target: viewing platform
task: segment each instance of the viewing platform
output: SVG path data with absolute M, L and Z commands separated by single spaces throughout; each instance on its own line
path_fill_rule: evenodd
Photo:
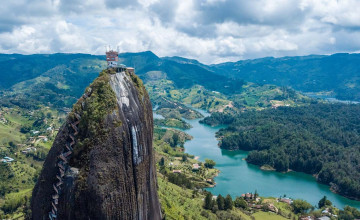
M 109 69 L 112 68 L 117 72 L 122 72 L 127 71 L 131 74 L 133 74 L 135 73 L 135 69 L 132 67 L 125 67 L 127 66 L 123 64 L 119 64 L 119 60 L 118 53 L 119 55 L 118 51 L 114 50 L 107 50 L 106 53 L 107 68 Z

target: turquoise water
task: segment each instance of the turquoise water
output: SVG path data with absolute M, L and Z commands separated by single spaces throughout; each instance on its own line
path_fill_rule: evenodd
M 249 164 L 243 159 L 247 157 L 247 152 L 243 151 L 231 151 L 221 150 L 217 145 L 218 142 L 215 137 L 215 133 L 221 127 L 212 127 L 205 125 L 199 123 L 199 119 L 194 120 L 185 120 L 192 125 L 192 128 L 185 131 L 195 138 L 185 143 L 185 152 L 200 157 L 201 162 L 206 158 L 213 159 L 216 163 L 216 168 L 220 170 L 219 176 L 215 178 L 217 184 L 216 187 L 208 189 L 214 194 L 221 194 L 223 195 L 230 194 L 233 198 L 247 192 L 254 192 L 256 189 L 261 196 L 270 197 L 278 197 L 286 194 L 287 197 L 304 199 L 313 205 L 317 205 L 318 201 L 325 195 L 331 200 L 335 206 L 340 208 L 349 205 L 360 209 L 360 202 L 348 199 L 331 192 L 328 186 L 317 183 L 313 176 L 297 172 L 281 173 L 270 171 L 266 171 L 260 170 L 257 166 Z M 201 110 L 198 110 L 205 116 L 209 114 Z

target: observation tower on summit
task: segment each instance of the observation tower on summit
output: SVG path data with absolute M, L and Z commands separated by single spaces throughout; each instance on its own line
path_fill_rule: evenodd
M 108 48 L 106 48 L 106 56 L 107 66 L 108 68 L 117 67 L 119 59 L 118 56 L 118 50 L 113 50 L 109 48 L 109 51 Z
M 107 68 L 116 68 L 114 69 L 118 72 L 126 71 L 131 74 L 133 74 L 135 73 L 135 69 L 131 67 L 127 67 L 123 64 L 119 64 L 119 48 L 116 49 L 118 50 L 114 50 L 107 46 L 106 47 L 106 54 Z

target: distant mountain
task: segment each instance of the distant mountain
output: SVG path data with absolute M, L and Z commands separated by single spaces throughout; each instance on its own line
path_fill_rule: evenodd
M 70 71 L 78 73 L 82 73 L 85 75 L 89 73 L 92 74 L 101 70 L 104 65 L 101 66 L 101 62 L 104 58 L 87 54 L 41 54 L 31 55 L 9 54 L 0 54 L 0 89 L 7 89 L 16 84 L 17 83 L 33 79 L 42 75 L 49 71 L 61 66 Z M 88 81 L 87 84 L 91 82 L 96 76 L 93 76 L 92 80 Z
M 225 76 L 230 77 L 234 77 L 248 81 L 263 84 L 273 84 L 281 86 L 289 86 L 296 90 L 307 92 L 331 92 L 336 98 L 346 100 L 355 100 L 360 101 L 360 54 L 350 54 L 343 53 L 327 56 L 314 55 L 306 56 L 292 57 L 274 58 L 270 57 L 258 59 L 224 63 L 215 65 L 212 65 L 212 70 Z
M 65 106 L 70 107 L 76 101 L 76 97 L 80 96 L 85 87 L 96 78 L 101 70 L 106 67 L 105 56 L 84 54 L 48 54 L 30 55 L 8 54 L 0 54 L 0 92 L 6 92 L 6 98 L 0 99 L 0 104 L 5 106 L 15 104 L 25 107 L 37 105 L 37 101 L 44 103 L 51 102 L 54 106 L 61 107 Z M 200 65 L 200 63 L 181 63 L 165 58 L 160 58 L 148 51 L 139 53 L 124 53 L 119 55 L 120 62 L 128 66 L 135 67 L 136 72 L 140 77 L 146 81 L 148 72 L 155 71 L 160 72 L 161 76 L 172 81 L 177 88 L 189 88 L 196 84 L 201 85 L 210 90 L 215 90 L 224 93 L 231 94 L 240 90 L 243 84 L 243 80 L 234 80 L 212 71 L 205 65 Z
M 210 90 L 215 90 L 227 94 L 231 94 L 240 91 L 241 87 L 244 83 L 241 79 L 233 79 L 232 77 L 222 76 L 221 74 L 214 71 L 208 66 L 202 64 L 195 60 L 190 60 L 179 57 L 168 58 L 170 57 L 160 58 L 148 50 L 147 52 L 137 53 L 127 53 L 119 55 L 119 60 L 126 65 L 135 67 L 137 74 L 142 78 L 144 78 L 145 74 L 151 71 L 158 71 L 164 73 L 166 78 L 173 81 L 178 88 L 189 88 L 196 84 L 202 85 Z
M 27 108 L 36 106 L 41 103 L 50 103 L 56 107 L 71 107 L 72 105 L 82 93 L 87 85 L 88 85 L 98 76 L 100 71 L 105 67 L 105 62 L 101 57 L 84 54 L 62 54 L 40 55 L 6 55 L 2 54 L 0 57 L 0 90 L 5 93 L 5 97 L 0 99 L 0 104 L 4 106 L 8 106 L 12 104 Z
M 119 55 L 120 62 L 128 66 L 135 67 L 136 73 L 145 81 L 150 80 L 148 72 L 156 72 L 159 79 L 166 79 L 171 80 L 176 88 L 189 88 L 196 84 L 204 86 L 208 90 L 220 92 L 226 94 L 240 93 L 245 80 L 261 84 L 272 84 L 291 87 L 296 90 L 307 92 L 329 92 L 340 99 L 355 100 L 360 100 L 360 54 L 336 54 L 329 56 L 313 56 L 256 59 L 213 65 L 205 65 L 195 60 L 178 57 L 165 57 L 161 58 L 149 51 L 137 53 L 123 53 Z M 84 54 L 41 54 L 31 55 L 9 54 L 0 54 L 0 95 L 5 92 L 6 96 L 0 100 L 0 104 L 5 106 L 13 103 L 27 107 L 34 105 L 38 102 L 45 103 L 49 102 L 58 107 L 65 106 L 70 107 L 88 84 L 95 79 L 98 74 L 106 65 L 105 56 Z

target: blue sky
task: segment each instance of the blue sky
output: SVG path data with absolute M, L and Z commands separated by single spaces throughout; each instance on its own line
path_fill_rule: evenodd
M 215 63 L 271 56 L 277 57 L 316 54 L 330 54 L 340 52 L 360 52 L 360 0 L 354 0 L 180 0 L 35 0 L 18 0 L 16 1 L 3 1 L 0 10 L 0 53 L 21 53 L 25 54 L 65 52 L 70 53 L 78 52 L 96 54 L 103 54 L 105 45 L 120 46 L 121 52 L 134 52 L 150 50 L 160 56 L 180 56 L 197 59 L 205 63 Z

